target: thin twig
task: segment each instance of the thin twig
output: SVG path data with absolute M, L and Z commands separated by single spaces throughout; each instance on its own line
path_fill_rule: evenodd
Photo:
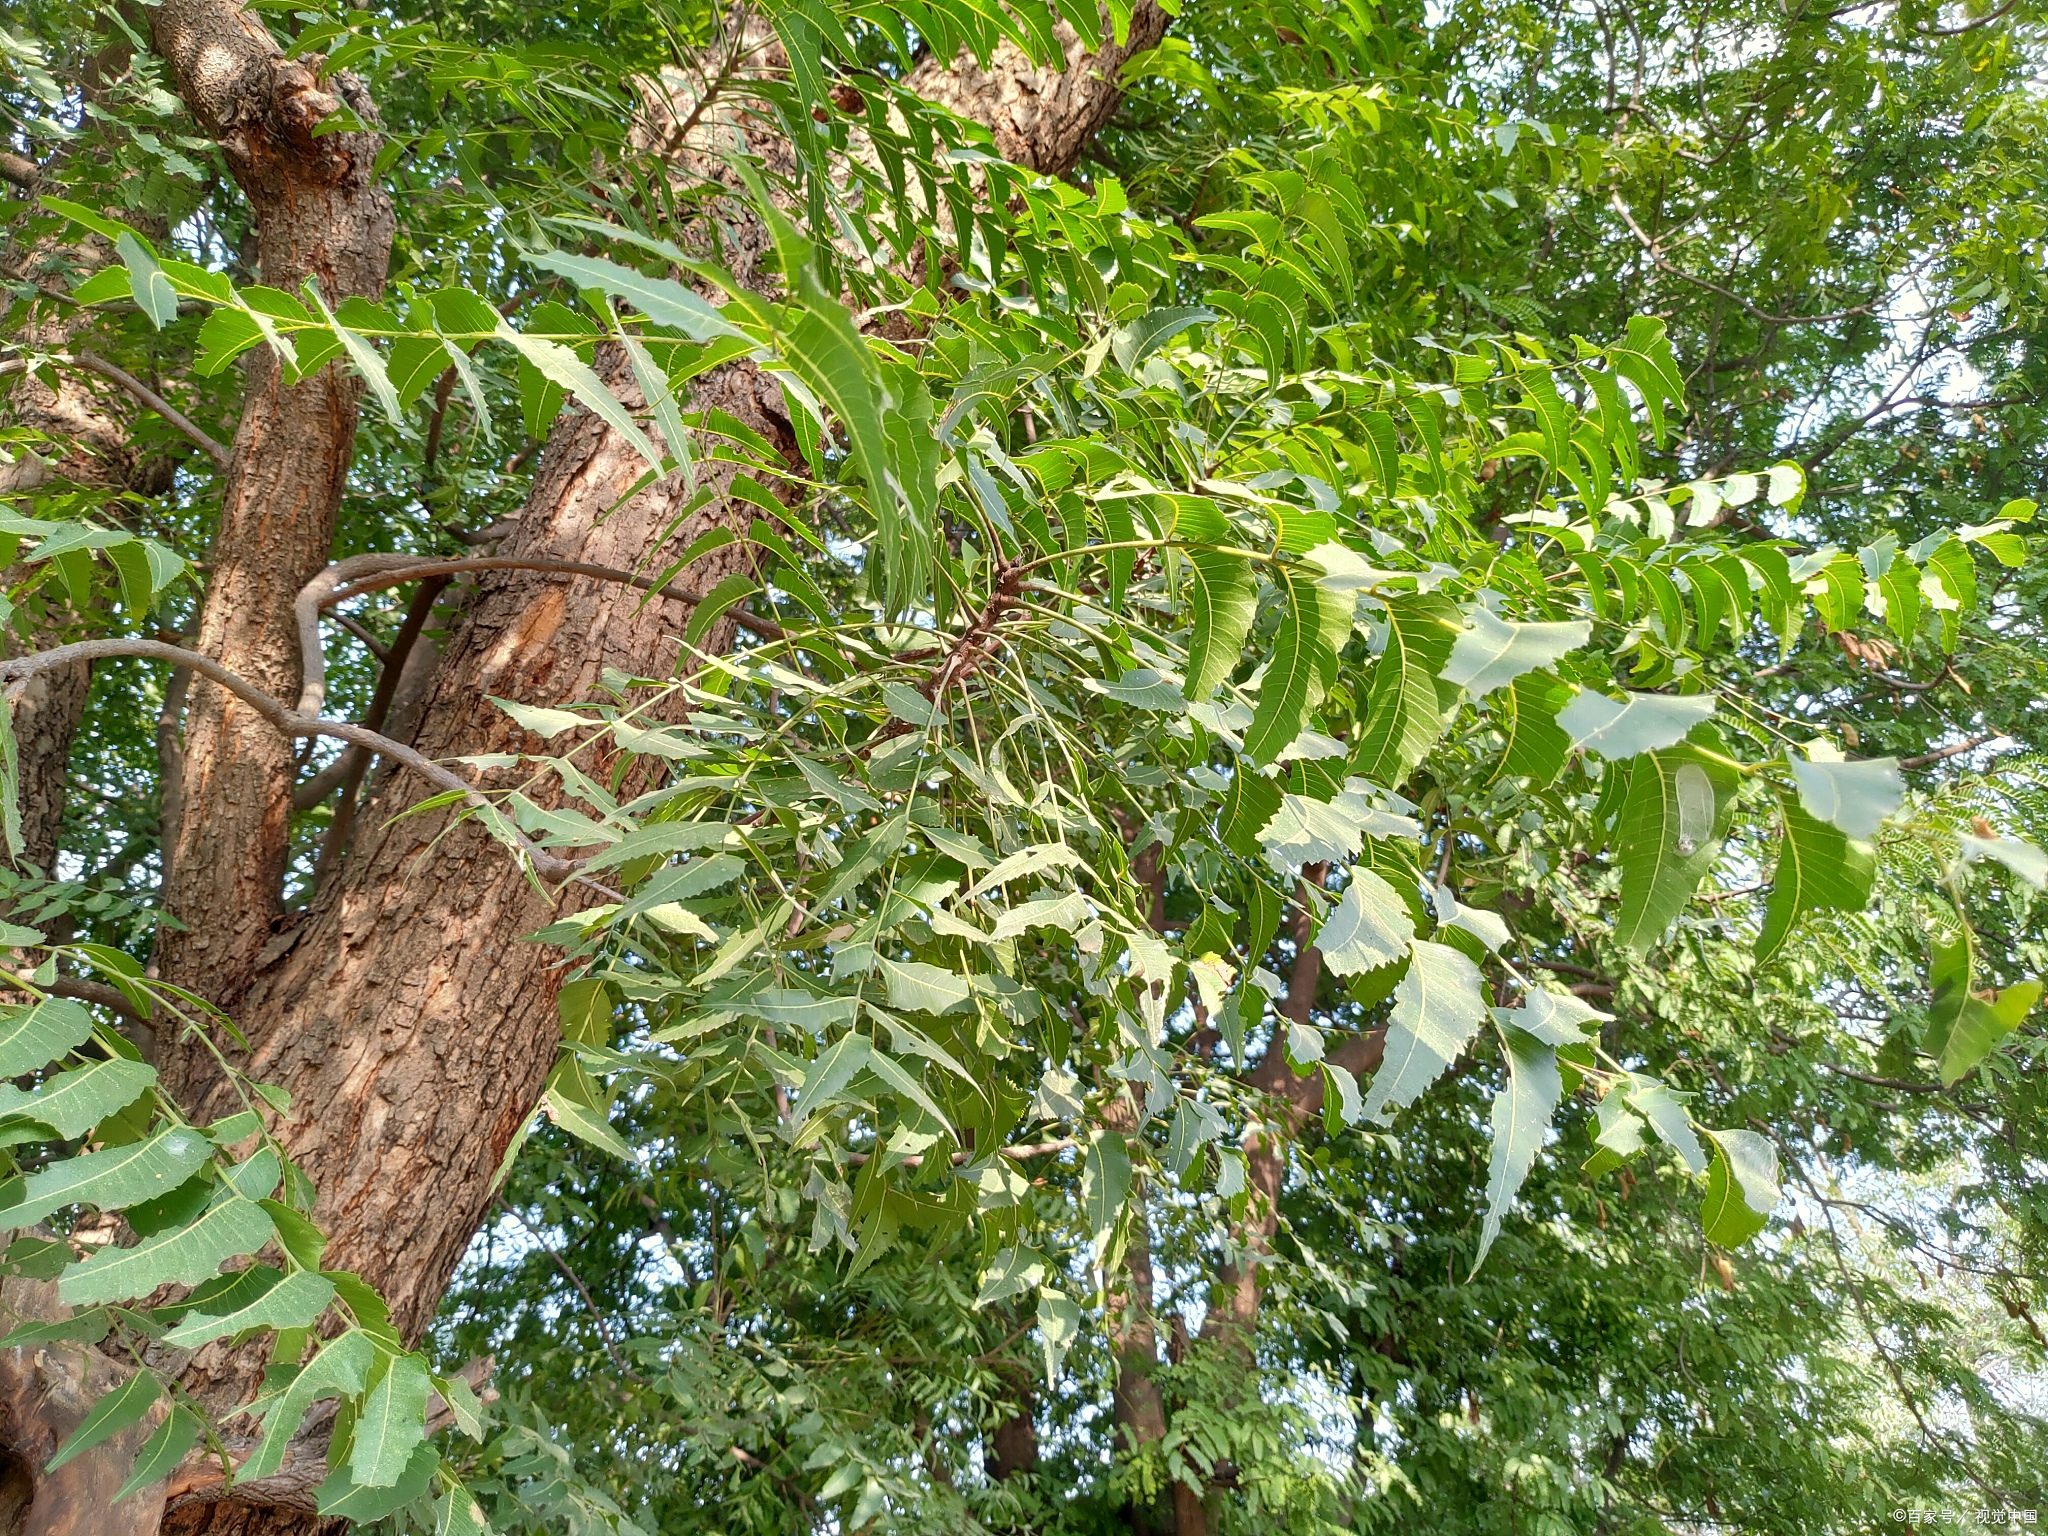
M 1621 216 L 1658 269 L 1728 300 L 1759 322 L 1780 327 L 1828 323 L 1872 313 L 1875 306 L 1867 304 L 1827 314 L 1799 316 L 1774 315 L 1762 309 L 1732 290 L 1683 270 L 1665 258 L 1656 243 L 1638 224 L 1618 192 L 1611 194 L 1610 203 Z
M 530 1224 L 522 1214 L 499 1196 L 495 1204 L 524 1229 L 560 1273 L 568 1279 L 577 1291 L 596 1325 L 607 1353 L 615 1364 L 628 1378 L 642 1385 L 648 1384 L 646 1379 L 630 1367 L 617 1349 L 606 1317 L 582 1279 L 552 1247 L 541 1233 Z
M 137 378 L 110 362 L 89 352 L 76 352 L 69 359 L 81 367 L 98 374 L 116 384 L 149 409 L 155 412 L 207 454 L 224 472 L 230 465 L 230 451 Z
M 2001 733 L 1992 732 L 1982 734 L 1962 742 L 1925 754 L 1900 760 L 1899 765 L 1902 770 L 1924 767 L 1966 753 L 1997 739 Z

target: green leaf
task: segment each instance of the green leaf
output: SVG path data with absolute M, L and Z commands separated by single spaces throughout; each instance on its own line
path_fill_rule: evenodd
M 213 1149 L 201 1132 L 183 1127 L 167 1130 L 148 1140 L 65 1159 L 29 1176 L 16 1203 L 0 1211 L 0 1226 L 21 1227 L 40 1221 L 61 1207 L 72 1204 L 90 1204 L 110 1212 L 168 1192 L 189 1177 L 204 1163 Z
M 1458 636 L 1440 676 L 1446 681 L 1458 685 L 1476 699 L 1510 683 L 1525 673 L 1554 664 L 1562 656 L 1587 644 L 1591 635 L 1590 622 L 1522 623 L 1503 621 L 1481 606 L 1471 613 L 1471 625 Z
M 1707 1240 L 1725 1248 L 1736 1248 L 1762 1230 L 1780 1198 L 1777 1150 L 1768 1138 L 1755 1132 L 1710 1130 L 1707 1134 L 1712 1144 L 1707 1191 L 1702 1207 L 1702 1224 Z
M 752 340 L 699 294 L 672 280 L 649 276 L 604 259 L 556 251 L 528 252 L 528 263 L 569 279 L 577 288 L 593 288 L 628 302 L 655 323 L 672 327 L 700 343 L 722 336 Z
M 129 1248 L 108 1247 L 67 1271 L 59 1280 L 59 1298 L 70 1305 L 88 1305 L 147 1295 L 160 1286 L 172 1284 L 193 1285 L 212 1276 L 227 1259 L 254 1253 L 273 1236 L 273 1224 L 267 1213 L 255 1203 L 235 1196 L 210 1209 L 195 1222 L 150 1237 Z
M 394 1481 L 388 1485 L 366 1485 L 353 1478 L 349 1469 L 337 1469 L 315 1492 L 316 1508 L 321 1515 L 346 1519 L 359 1525 L 375 1521 L 428 1494 L 442 1462 L 437 1448 L 429 1443 L 417 1443 Z
M 1049 1386 L 1056 1387 L 1061 1364 L 1079 1333 L 1081 1317 L 1079 1305 L 1062 1293 L 1048 1289 L 1041 1291 L 1037 1313 L 1037 1319 Z
M 228 1311 L 190 1314 L 166 1334 L 164 1342 L 176 1348 L 194 1349 L 211 1340 L 255 1329 L 313 1328 L 332 1301 L 335 1293 L 333 1283 L 317 1272 L 303 1269 L 274 1282 L 256 1298 Z
M 1189 702 L 1206 702 L 1239 664 L 1256 613 L 1258 592 L 1249 561 L 1239 557 L 1199 550 L 1187 552 L 1192 581 L 1191 604 L 1193 619 L 1184 692 Z
M 177 317 L 177 298 L 169 280 L 153 255 L 132 232 L 124 229 L 116 239 L 116 249 L 127 270 L 131 295 L 159 332 Z
M 999 1250 L 986 1267 L 982 1284 L 973 1303 L 976 1311 L 995 1302 L 1039 1287 L 1046 1273 L 1043 1257 L 1031 1249 L 1012 1246 Z
M 1454 605 L 1440 593 L 1387 599 L 1387 641 L 1372 670 L 1351 770 L 1390 789 L 1406 779 L 1435 742 L 1442 729 L 1444 704 L 1436 679 L 1445 670 L 1462 629 L 1462 619 Z
M 1803 913 L 1820 910 L 1861 911 L 1868 903 L 1877 866 L 1871 844 L 1851 838 L 1838 828 L 1816 819 L 1789 795 L 1780 798 L 1784 833 L 1755 953 L 1760 964 L 1776 954 Z
M 13 1078 L 33 1072 L 62 1057 L 89 1039 L 94 1029 L 91 1013 L 81 1004 L 71 999 L 49 998 L 29 1007 L 9 1009 L 0 1020 L 0 1078 Z
M 118 1503 L 167 1477 L 182 1461 L 203 1430 L 204 1422 L 199 1415 L 183 1405 L 177 1405 L 151 1435 L 139 1452 L 129 1477 L 114 1494 L 112 1502 Z
M 624 406 L 570 347 L 523 334 L 500 318 L 497 330 L 498 337 L 517 351 L 545 380 L 568 391 L 587 408 L 614 429 L 657 473 L 663 469 L 664 460 Z
M 1903 804 L 1904 784 L 1896 759 L 1887 758 L 1850 762 L 1821 760 L 1804 761 L 1788 753 L 1788 764 L 1804 808 L 1811 817 L 1832 824 L 1853 839 L 1869 839 L 1882 822 Z
M 288 1443 L 298 1429 L 307 1409 L 324 1397 L 353 1396 L 363 1391 L 367 1374 L 379 1354 L 368 1336 L 359 1329 L 351 1329 L 330 1342 L 269 1402 L 258 1446 L 238 1470 L 238 1482 L 253 1482 L 271 1475 L 280 1469 Z
M 1704 1172 L 1707 1166 L 1706 1154 L 1700 1146 L 1680 1097 L 1660 1081 L 1639 1077 L 1631 1078 L 1628 1105 L 1644 1117 L 1662 1140 L 1676 1151 L 1693 1174 Z
M 1738 783 L 1734 771 L 1718 758 L 1684 748 L 1652 753 L 1634 766 L 1611 843 L 1621 869 L 1621 901 L 1613 929 L 1617 943 L 1646 955 L 1678 917 L 1717 858 Z
M 1508 744 L 1496 777 L 1528 777 L 1535 789 L 1547 788 L 1557 777 L 1572 749 L 1571 737 L 1555 723 L 1558 714 L 1574 695 L 1570 686 L 1552 674 L 1539 672 L 1518 677 L 1504 696 L 1495 700 L 1493 707 L 1501 712 Z
M 1382 1064 L 1373 1078 L 1363 1112 L 1366 1118 L 1388 1119 L 1394 1111 L 1409 1105 L 1450 1066 L 1488 1016 L 1481 975 L 1471 959 L 1459 950 L 1431 942 L 1412 943 L 1410 967 L 1396 987 Z
M 398 1484 L 423 1437 L 429 1383 L 426 1365 L 414 1355 L 397 1355 L 370 1388 L 356 1419 L 348 1471 L 356 1483 L 374 1489 Z
M 79 1137 L 107 1116 L 132 1103 L 157 1080 L 153 1067 L 119 1057 L 56 1074 L 31 1093 L 8 1084 L 0 1085 L 0 1120 L 17 1115 L 53 1128 L 64 1140 Z
M 327 1240 L 310 1218 L 289 1205 L 274 1199 L 263 1199 L 258 1202 L 272 1217 L 281 1247 L 295 1263 L 308 1270 L 320 1270 Z
M 1714 715 L 1715 701 L 1711 695 L 1680 696 L 1633 693 L 1620 703 L 1593 690 L 1583 691 L 1558 713 L 1555 724 L 1568 736 L 1573 747 L 1597 753 L 1612 762 L 1678 743 L 1692 728 Z
M 1988 1000 L 1972 994 L 1966 996 L 1957 1019 L 1944 1040 L 1939 1057 L 1943 1086 L 1952 1086 L 1979 1065 L 2001 1041 L 2018 1027 L 2042 996 L 2043 983 L 2030 979 L 2000 991 Z
M 1168 306 L 1154 309 L 1117 330 L 1111 346 L 1120 367 L 1129 372 L 1183 331 L 1195 325 L 1214 322 L 1217 317 L 1213 311 L 1199 306 Z
M 1082 1183 L 1083 1219 L 1098 1256 L 1107 1249 L 1111 1232 L 1127 1201 L 1131 1184 L 1131 1167 L 1126 1143 L 1121 1132 L 1100 1127 L 1091 1137 L 1084 1156 Z
M 613 1129 L 606 1113 L 589 1090 L 587 1077 L 580 1063 L 572 1057 L 566 1057 L 552 1070 L 543 1099 L 551 1118 L 578 1139 L 624 1161 L 632 1162 L 632 1151 Z
M 967 979 L 951 971 L 917 961 L 900 962 L 882 958 L 878 963 L 886 985 L 889 1006 L 907 1011 L 940 1014 L 966 1009 L 971 1003 L 971 990 Z
M 1931 948 L 1928 982 L 1931 994 L 1922 1046 L 1926 1053 L 1938 1059 L 1944 1054 L 1949 1036 L 1971 996 L 1974 984 L 1975 934 L 1958 911 L 1958 934 L 1953 942 L 1936 941 Z
M 1244 739 L 1244 752 L 1251 760 L 1273 763 L 1300 735 L 1336 677 L 1338 647 L 1349 630 L 1349 602 L 1321 588 L 1308 574 L 1283 567 L 1276 576 L 1288 600 L 1272 656 L 1260 683 L 1258 703 Z
M 1394 888 L 1370 869 L 1354 867 L 1341 897 L 1315 938 L 1324 963 L 1337 975 L 1350 975 L 1394 964 L 1406 958 L 1415 928 L 1409 909 Z
M 162 1386 L 155 1374 L 147 1370 L 139 1370 L 125 1382 L 99 1398 L 75 1431 L 67 1438 L 41 1470 L 47 1475 L 139 1422 L 162 1393 Z
M 1495 1097 L 1490 1114 L 1492 1141 L 1486 1198 L 1487 1207 L 1471 1272 L 1475 1275 L 1500 1231 L 1502 1219 L 1533 1165 L 1551 1118 L 1562 1096 L 1562 1080 L 1557 1063 L 1555 1048 L 1516 1030 L 1505 1034 L 1508 1082 Z

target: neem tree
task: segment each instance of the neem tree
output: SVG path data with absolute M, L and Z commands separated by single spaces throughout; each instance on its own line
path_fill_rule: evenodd
M 613 1159 L 628 1182 L 682 1164 L 711 1196 L 711 1236 L 671 1246 L 715 1337 L 769 1270 L 880 1401 L 903 1384 L 832 1307 L 887 1275 L 904 1314 L 944 1320 L 955 1360 L 929 1404 L 989 1430 L 981 1494 L 959 1493 L 928 1416 L 865 1448 L 791 1408 L 781 1450 L 746 1445 L 770 1363 L 706 1355 L 702 1316 L 619 1340 L 571 1270 L 625 1391 L 670 1396 L 751 1521 L 915 1522 L 935 1484 L 945 1516 L 1057 1528 L 1057 1501 L 1027 1504 L 1036 1394 L 1101 1361 L 1122 1457 L 1111 1505 L 1179 1536 L 1333 1508 L 1260 1373 L 1327 1269 L 1287 1210 L 1371 1210 L 1346 1146 L 1395 1149 L 1440 1096 L 1487 1090 L 1456 1279 L 1482 1269 L 1562 1109 L 1587 1179 L 1662 1157 L 1714 1265 L 1766 1228 L 1808 1110 L 1744 1114 L 1678 1006 L 1766 1007 L 1754 977 L 1808 1006 L 1903 998 L 1872 1080 L 1935 1089 L 2032 1060 L 2009 1044 L 2042 990 L 2020 928 L 2048 855 L 1982 822 L 1982 794 L 1907 784 L 2008 723 L 1931 720 L 1917 753 L 1861 754 L 1878 712 L 2023 646 L 2026 501 L 1849 537 L 1809 504 L 1811 464 L 1712 416 L 1726 454 L 1682 451 L 1695 400 L 1665 319 L 1615 312 L 1582 335 L 1428 311 L 1432 250 L 1571 158 L 1556 136 L 1373 83 L 1390 24 L 1346 13 L 1301 81 L 1235 86 L 1261 105 L 1176 218 L 1069 178 L 1170 23 L 1162 9 L 824 5 L 717 15 L 636 6 L 532 47 L 480 47 L 453 16 L 261 14 L 218 0 L 169 1 L 11 48 L 25 148 L 67 130 L 49 163 L 23 162 L 7 537 L 15 540 L 7 782 L 21 1004 L 0 1028 L 15 1312 L 0 1388 L 32 1530 L 270 1530 L 391 1514 L 450 1533 L 598 1509 L 597 1496 L 461 1446 L 494 1433 L 467 1374 L 421 1348 L 444 1291 L 539 1125 Z M 56 879 L 64 785 L 91 666 L 160 746 L 157 826 L 130 838 L 161 880 L 154 948 L 100 888 Z M 1154 63 L 1221 111 L 1228 17 Z M 1741 300 L 1765 332 L 1877 314 L 1876 299 L 1792 317 Z M 1616 189 L 1612 204 L 1653 271 L 1673 260 Z M 149 150 L 144 173 L 115 171 L 89 122 Z M 1877 280 L 1931 281 L 1906 243 Z M 1816 964 L 1815 926 L 1857 939 Z

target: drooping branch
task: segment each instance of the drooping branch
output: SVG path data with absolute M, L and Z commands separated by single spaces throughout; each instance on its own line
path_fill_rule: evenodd
M 706 595 L 612 567 L 578 562 L 514 556 L 444 558 L 372 553 L 343 560 L 327 568 L 302 589 L 295 604 L 303 663 L 303 684 L 297 708 L 303 713 L 316 713 L 324 701 L 324 656 L 318 630 L 320 612 L 349 599 L 415 580 L 487 570 L 522 571 L 578 576 L 619 583 L 692 605 L 704 601 Z M 727 615 L 740 627 L 769 641 L 784 638 L 786 631 L 772 621 L 736 610 Z
M 584 861 L 560 859 L 539 848 L 502 818 L 487 797 L 462 778 L 409 746 L 358 724 L 324 719 L 288 708 L 208 656 L 162 642 L 136 638 L 111 638 L 76 643 L 0 662 L 0 686 L 10 695 L 40 672 L 77 662 L 112 657 L 137 657 L 168 662 L 200 674 L 240 700 L 285 738 L 329 737 L 403 764 L 442 789 L 460 794 L 473 809 L 487 814 L 538 874 L 546 878 L 574 877 Z M 618 899 L 617 894 L 597 885 L 609 898 Z
M 97 374 L 116 384 L 140 403 L 157 414 L 202 450 L 222 470 L 229 468 L 230 456 L 227 449 L 143 382 L 114 364 L 89 352 L 70 353 L 70 360 L 80 367 Z

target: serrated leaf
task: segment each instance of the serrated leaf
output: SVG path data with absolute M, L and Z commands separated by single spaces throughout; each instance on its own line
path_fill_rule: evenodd
M 145 1296 L 163 1284 L 193 1285 L 214 1275 L 225 1260 L 254 1253 L 273 1236 L 273 1224 L 267 1213 L 254 1203 L 236 1196 L 212 1208 L 193 1223 L 151 1236 L 129 1248 L 108 1247 L 68 1270 L 58 1281 L 59 1298 L 70 1305 L 88 1305 Z
M 1348 884 L 1315 938 L 1315 945 L 1322 955 L 1323 963 L 1338 975 L 1350 975 L 1397 963 L 1407 957 L 1415 927 L 1408 907 L 1393 887 L 1371 870 L 1355 866 L 1350 872 Z
M 1621 901 L 1613 930 L 1618 943 L 1646 955 L 1679 916 L 1718 855 L 1727 817 L 1732 813 L 1736 779 L 1731 769 L 1716 759 L 1684 749 L 1650 753 L 1634 765 L 1611 843 L 1621 868 Z
M 577 1092 L 571 1083 L 582 1075 L 581 1065 L 572 1058 L 564 1058 L 552 1072 L 543 1099 L 551 1118 L 578 1139 L 623 1161 L 632 1162 L 632 1151 L 611 1125 L 607 1116 L 587 1092 Z
M 1079 1333 L 1081 1315 L 1079 1305 L 1062 1293 L 1048 1289 L 1041 1291 L 1037 1312 L 1039 1332 L 1049 1387 L 1057 1384 L 1061 1364 Z
M 1634 693 L 1621 703 L 1590 689 L 1573 698 L 1556 716 L 1556 725 L 1566 733 L 1575 748 L 1591 751 L 1613 762 L 1676 744 L 1695 726 L 1713 716 L 1716 702 L 1711 695 L 1680 696 Z
M 883 958 L 877 962 L 883 976 L 890 1006 L 908 1011 L 942 1014 L 966 1008 L 971 1004 L 971 991 L 967 978 L 939 967 L 916 961 L 899 962 Z
M 1952 1086 L 1979 1065 L 2003 1039 L 2014 1031 L 2041 998 L 2043 987 L 2041 981 L 2028 980 L 2002 990 L 1989 1000 L 1972 994 L 1967 996 L 1953 1025 L 1946 1035 L 1939 1056 L 1943 1086 Z
M 976 1310 L 1039 1286 L 1045 1276 L 1045 1265 L 1042 1257 L 1032 1249 L 1012 1246 L 1001 1249 L 988 1264 L 981 1287 L 973 1303 Z
M 1091 1138 L 1084 1156 L 1082 1184 L 1082 1212 L 1085 1225 L 1098 1256 L 1106 1249 L 1112 1230 L 1126 1203 L 1131 1185 L 1131 1169 L 1127 1147 L 1121 1133 L 1107 1128 L 1097 1130 Z
M 1446 669 L 1463 624 L 1457 609 L 1440 593 L 1415 597 L 1387 599 L 1387 640 L 1370 676 L 1351 769 L 1373 782 L 1392 788 L 1406 779 L 1434 744 L 1443 725 L 1443 702 L 1436 679 Z
M 582 405 L 612 428 L 657 472 L 661 471 L 665 461 L 625 407 L 571 347 L 521 333 L 501 318 L 496 335 L 514 349 L 542 378 L 572 394 Z
M 1411 842 L 1419 837 L 1420 825 L 1410 818 L 1379 810 L 1376 790 L 1364 779 L 1350 778 L 1343 789 L 1325 801 L 1290 793 L 1278 795 L 1278 805 L 1257 833 L 1257 846 L 1263 850 L 1267 863 L 1278 872 L 1291 875 L 1306 864 L 1348 862 L 1359 857 L 1368 836 Z
M 1788 764 L 1802 803 L 1809 816 L 1835 826 L 1852 838 L 1868 839 L 1903 802 L 1905 786 L 1896 759 L 1886 758 L 1850 762 L 1806 761 L 1788 754 Z
M 276 1281 L 252 1300 L 230 1310 L 190 1314 L 166 1334 L 164 1342 L 176 1348 L 194 1349 L 213 1339 L 232 1336 L 255 1328 L 282 1329 L 313 1327 L 335 1297 L 334 1283 L 315 1271 L 301 1270 Z
M 159 331 L 176 319 L 177 297 L 168 278 L 153 255 L 132 232 L 123 229 L 116 240 L 116 249 L 127 270 L 130 291 L 137 305 Z
M 1659 1137 L 1676 1151 L 1692 1173 L 1698 1174 L 1706 1170 L 1707 1160 L 1681 1101 L 1664 1083 L 1651 1079 L 1633 1078 L 1628 1098 L 1629 1106 L 1642 1115 Z
M 1702 1207 L 1702 1223 L 1706 1239 L 1725 1248 L 1736 1248 L 1762 1230 L 1780 1198 L 1777 1150 L 1769 1139 L 1755 1132 L 1710 1130 L 1711 1152 L 1707 1191 Z
M 88 1204 L 112 1212 L 168 1192 L 193 1174 L 211 1154 L 211 1144 L 198 1130 L 175 1128 L 142 1142 L 68 1158 L 28 1176 L 17 1203 L 0 1211 L 0 1227 L 31 1226 L 67 1204 Z
M 1515 1009 L 1494 1009 L 1496 1019 L 1553 1046 L 1577 1044 L 1588 1038 L 1586 1027 L 1610 1021 L 1613 1016 L 1596 1009 L 1575 995 L 1555 993 L 1545 988 L 1531 986 L 1527 991 L 1523 1005 Z
M 1988 858 L 2001 864 L 2014 875 L 2038 891 L 2048 887 L 2048 852 L 2028 841 L 2003 837 L 1985 838 L 1965 833 L 1959 839 L 1961 850 L 1966 860 L 1973 862 Z
M 1185 330 L 1197 324 L 1210 323 L 1216 319 L 1215 313 L 1201 306 L 1169 306 L 1153 309 L 1117 330 L 1112 344 L 1119 366 L 1128 372 Z
M 379 1519 L 427 1494 L 441 1464 L 438 1449 L 428 1442 L 416 1444 L 393 1485 L 376 1486 L 360 1484 L 347 1469 L 334 1471 L 315 1491 L 315 1505 L 321 1515 L 346 1519 L 358 1525 Z
M 1258 702 L 1244 739 L 1244 754 L 1256 762 L 1272 763 L 1299 737 L 1336 677 L 1338 648 L 1350 630 L 1349 602 L 1320 588 L 1306 573 L 1282 567 L 1277 578 L 1288 600 L 1270 661 L 1260 683 Z
M 1589 643 L 1592 625 L 1587 621 L 1520 623 L 1502 620 L 1481 606 L 1471 612 L 1471 625 L 1458 636 L 1440 677 L 1465 689 L 1476 700 L 1529 672 L 1550 666 L 1566 654 Z
M 1869 843 L 1853 839 L 1836 827 L 1813 818 L 1792 796 L 1781 797 L 1783 836 L 1756 948 L 1758 963 L 1769 960 L 1785 942 L 1798 918 L 1806 912 L 1821 910 L 1861 911 L 1868 903 L 1876 870 L 1875 852 Z
M 162 1393 L 162 1385 L 152 1371 L 140 1370 L 120 1385 L 100 1397 L 77 1428 L 63 1443 L 42 1469 L 45 1474 L 53 1472 L 140 1421 Z
M 429 1384 L 427 1368 L 417 1357 L 409 1354 L 395 1357 L 371 1387 L 356 1417 L 348 1470 L 356 1483 L 369 1488 L 387 1488 L 399 1483 L 423 1437 Z
M 199 1415 L 183 1405 L 177 1405 L 151 1435 L 138 1454 L 129 1477 L 114 1494 L 112 1502 L 116 1504 L 167 1477 L 182 1461 L 203 1430 L 204 1422 Z
M 0 1085 L 0 1120 L 18 1115 L 53 1128 L 64 1140 L 79 1137 L 110 1114 L 130 1104 L 157 1081 L 154 1069 L 147 1064 L 117 1057 L 59 1073 L 28 1093 L 10 1084 Z
M 1486 1197 L 1487 1207 L 1471 1272 L 1475 1275 L 1498 1235 L 1504 1215 L 1531 1168 L 1562 1094 L 1562 1078 L 1558 1068 L 1555 1048 L 1519 1031 L 1506 1034 L 1508 1082 L 1495 1097 L 1490 1114 L 1492 1141 Z
M 1396 987 L 1382 1064 L 1374 1075 L 1363 1111 L 1365 1117 L 1383 1119 L 1414 1101 L 1463 1051 L 1488 1015 L 1481 975 L 1471 959 L 1455 948 L 1419 940 L 1412 944 L 1410 966 Z
M 238 1470 L 238 1481 L 252 1482 L 279 1471 L 290 1438 L 296 1433 L 307 1409 L 325 1397 L 358 1395 L 365 1387 L 367 1374 L 377 1358 L 377 1350 L 366 1333 L 354 1328 L 331 1340 L 271 1401 L 263 1419 L 263 1432 L 256 1448 Z
M 83 1005 L 70 999 L 48 998 L 30 1007 L 11 1009 L 0 1020 L 0 1078 L 12 1078 L 28 1074 L 66 1055 L 93 1035 L 93 1017 Z
M 528 263 L 569 279 L 577 288 L 593 288 L 628 302 L 655 323 L 672 327 L 700 343 L 722 336 L 752 340 L 699 294 L 670 279 L 652 277 L 604 259 L 556 251 L 528 252 Z

